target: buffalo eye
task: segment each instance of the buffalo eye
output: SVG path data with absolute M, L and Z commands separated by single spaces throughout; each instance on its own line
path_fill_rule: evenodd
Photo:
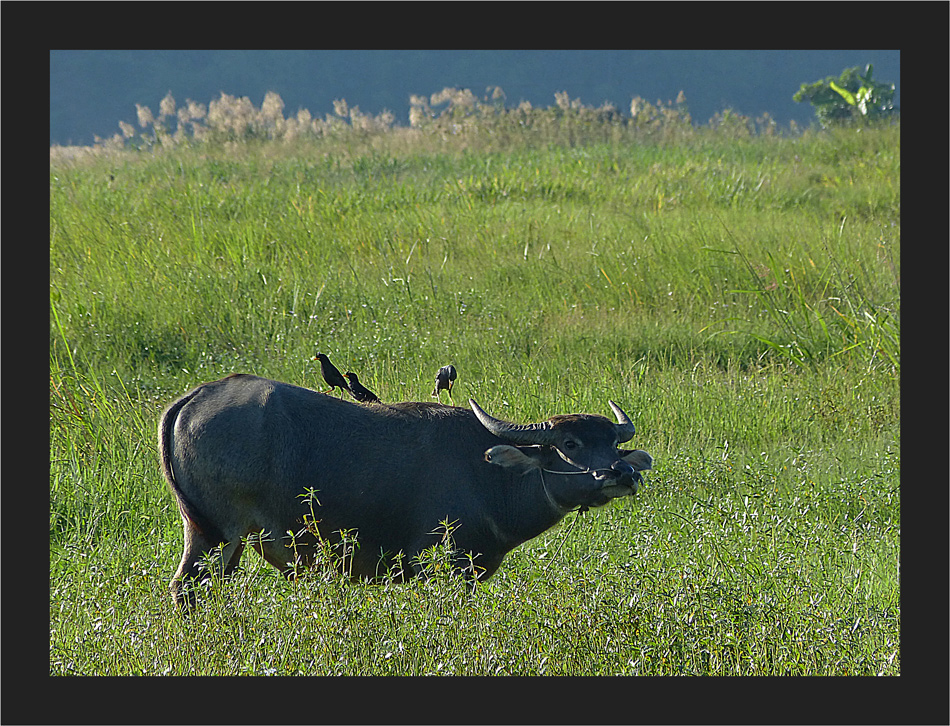
M 564 449 L 567 451 L 572 451 L 577 448 L 578 444 L 574 440 L 568 439 L 564 441 Z

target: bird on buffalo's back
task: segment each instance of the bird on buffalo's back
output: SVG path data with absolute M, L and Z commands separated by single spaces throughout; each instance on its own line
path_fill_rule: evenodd
M 457 372 L 454 366 L 450 364 L 440 368 L 436 376 L 435 387 L 431 395 L 438 398 L 441 390 L 448 390 L 451 397 L 451 390 L 455 380 L 457 379 Z
M 314 358 L 319 361 L 323 378 L 331 388 L 325 393 L 332 393 L 335 388 L 339 388 L 345 391 L 350 391 L 349 386 L 347 381 L 338 369 L 332 364 L 326 354 L 318 353 Z
M 360 402 L 379 402 L 379 398 L 372 392 L 360 383 L 356 374 L 348 371 L 345 375 L 349 382 L 349 389 L 355 399 Z

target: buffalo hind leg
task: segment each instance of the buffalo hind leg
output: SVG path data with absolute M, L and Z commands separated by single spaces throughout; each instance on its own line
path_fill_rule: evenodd
M 235 570 L 239 563 L 245 544 L 239 539 L 225 543 L 212 542 L 201 533 L 190 520 L 183 518 L 184 526 L 184 548 L 182 558 L 177 571 L 170 584 L 170 589 L 173 600 L 179 606 L 191 606 L 195 601 L 194 583 L 208 579 L 208 569 L 205 564 L 220 577 L 228 576 Z M 221 545 L 220 551 L 209 561 L 208 556 L 212 554 Z

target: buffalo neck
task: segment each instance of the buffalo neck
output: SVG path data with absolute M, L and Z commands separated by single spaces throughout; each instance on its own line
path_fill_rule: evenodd
M 569 510 L 562 507 L 557 503 L 546 489 L 542 473 L 539 469 L 534 469 L 521 475 L 513 475 L 510 484 L 504 488 L 503 505 L 499 525 L 512 546 L 516 546 L 539 535 L 559 522 Z

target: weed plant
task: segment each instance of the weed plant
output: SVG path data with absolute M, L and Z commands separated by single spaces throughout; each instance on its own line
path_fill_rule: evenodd
M 705 127 L 689 124 L 685 104 L 635 104 L 633 117 L 581 106 L 560 94 L 553 109 L 512 108 L 450 91 L 413 102 L 413 124 L 405 129 L 340 104 L 333 119 L 283 118 L 282 103 L 269 96 L 261 110 L 224 97 L 212 108 L 165 99 L 157 118 L 141 111 L 142 129 L 82 154 L 50 150 L 50 673 L 54 675 L 675 675 L 900 675 L 900 126 L 890 125 L 785 133 L 727 112 Z M 471 395 L 495 415 L 527 422 L 566 412 L 605 412 L 608 397 L 621 403 L 637 424 L 636 446 L 650 450 L 657 464 L 638 497 L 575 516 L 512 553 L 492 580 L 472 592 L 445 568 L 452 541 L 432 552 L 431 577 L 403 585 L 353 583 L 321 568 L 289 583 L 250 552 L 233 578 L 209 590 L 186 618 L 174 611 L 166 588 L 182 552 L 180 518 L 158 468 L 155 429 L 165 404 L 200 382 L 245 371 L 319 389 L 318 349 L 352 371 L 385 401 L 428 400 L 437 368 L 452 361 L 460 372 L 451 400 L 462 406 Z

